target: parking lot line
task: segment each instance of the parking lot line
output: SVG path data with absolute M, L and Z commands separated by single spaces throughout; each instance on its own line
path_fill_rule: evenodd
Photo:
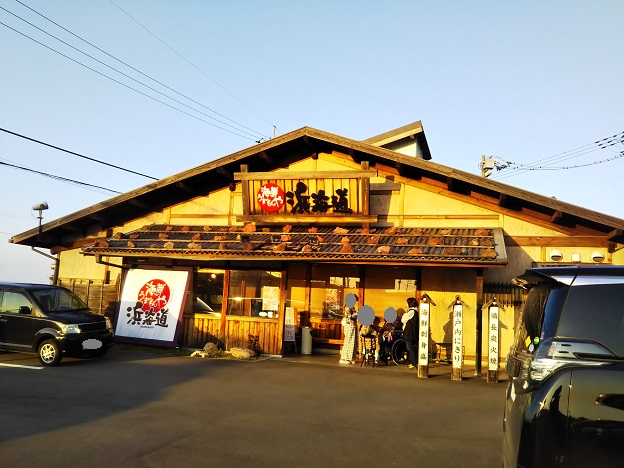
M 21 365 L 4 363 L 0 363 L 0 366 L 9 367 L 21 368 L 25 368 L 35 370 L 40 370 L 44 368 L 44 367 L 39 366 L 35 366 Z

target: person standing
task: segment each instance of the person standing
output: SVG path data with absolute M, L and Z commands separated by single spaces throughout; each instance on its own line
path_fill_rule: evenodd
M 408 311 L 402 316 L 401 320 L 403 324 L 403 339 L 405 342 L 407 348 L 408 354 L 409 369 L 414 369 L 417 365 L 416 351 L 414 345 L 418 342 L 419 319 L 417 308 L 418 308 L 418 301 L 413 297 L 407 298 Z
M 355 359 L 357 347 L 357 313 L 355 308 L 357 304 L 358 297 L 354 294 L 355 300 L 349 298 L 354 302 L 352 306 L 345 305 L 343 317 L 341 323 L 343 327 L 344 337 L 343 346 L 341 352 L 341 357 L 339 361 L 340 364 L 355 364 Z

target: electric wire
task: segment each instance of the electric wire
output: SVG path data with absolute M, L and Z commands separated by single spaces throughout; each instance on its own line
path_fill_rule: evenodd
M 274 128 L 274 130 L 277 130 L 277 126 L 271 122 L 265 117 L 256 111 L 228 90 L 214 79 L 176 50 L 131 15 L 112 0 L 108 0 L 111 3 L 146 31 L 156 39 L 163 44 L 186 62 L 219 87 L 235 99 L 249 110 L 262 119 Z
M 3 7 L 0 7 L 3 10 L 42 32 L 80 53 L 113 70 L 131 80 L 169 99 L 190 109 L 237 131 L 248 135 L 253 138 L 246 137 L 237 133 L 206 121 L 203 119 L 199 119 L 216 127 L 242 137 L 256 142 L 257 136 L 243 130 L 237 128 L 190 106 L 148 85 L 113 67 L 107 64 L 87 53 L 77 48 L 48 32 L 44 30 L 15 14 L 7 10 Z M 122 84 L 121 82 L 110 77 L 87 66 L 76 60 L 72 59 L 66 55 L 61 53 L 50 47 L 46 46 L 48 48 L 71 60 L 116 82 Z M 3 25 L 42 45 L 45 45 L 25 34 L 10 27 L 5 24 L 0 22 Z M 157 99 L 154 100 L 167 105 L 177 110 L 180 110 Z M 131 89 L 140 92 L 134 88 L 123 84 Z M 140 93 L 146 96 L 151 97 L 144 93 Z M 183 113 L 190 115 L 186 112 Z
M 33 173 L 57 180 L 68 183 L 81 186 L 87 188 L 92 188 L 102 190 L 113 193 L 118 194 L 122 193 L 108 188 L 79 181 L 72 179 L 67 178 L 36 170 L 30 168 L 9 163 L 0 160 L 0 165 L 6 166 L 8 167 Z
M 507 171 L 498 176 L 493 176 L 492 179 L 499 180 L 522 174 L 527 172 L 541 170 L 563 170 L 579 168 L 606 163 L 624 157 L 624 150 L 613 157 L 582 164 L 575 164 L 560 166 L 555 166 L 566 161 L 598 151 L 606 149 L 613 152 L 612 147 L 618 144 L 624 144 L 624 132 L 620 132 L 596 141 L 589 144 L 529 163 L 523 164 L 517 164 L 512 162 L 508 162 L 508 166 L 501 169 Z
M 100 164 L 119 170 L 137 175 L 154 180 L 158 180 L 160 179 L 128 169 L 90 157 L 53 145 L 27 136 L 22 134 L 17 133 L 4 128 L 0 127 L 0 131 L 37 143 L 75 156 Z
M 72 58 L 65 54 L 55 49 L 0 21 L 0 25 L 1 25 L 54 52 L 69 60 L 90 70 L 110 80 L 157 102 L 180 112 L 207 124 L 247 140 L 257 141 L 252 138 L 222 127 L 176 107 L 155 97 L 145 93 L 103 73 L 77 60 Z
M 139 70 L 131 65 L 107 52 L 94 44 L 69 30 L 36 10 L 25 4 L 19 0 L 14 0 L 48 21 L 80 40 L 120 63 L 169 90 L 179 95 L 217 115 L 231 122 L 256 134 L 260 137 L 267 138 L 267 136 L 233 120 L 209 107 L 176 90 L 147 74 Z
M 0 24 L 17 33 L 70 60 L 106 78 L 155 101 L 205 123 L 225 131 L 249 140 L 256 141 L 251 138 L 221 127 L 213 123 L 191 114 L 172 105 L 147 94 L 107 75 L 74 59 L 31 37 L 15 29 L 0 21 Z

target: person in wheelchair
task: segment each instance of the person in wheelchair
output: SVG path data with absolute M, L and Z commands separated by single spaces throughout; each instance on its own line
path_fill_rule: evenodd
M 402 333 L 402 326 L 401 317 L 397 316 L 394 322 L 384 321 L 383 325 L 380 328 L 377 336 L 378 344 L 375 354 L 375 364 L 378 364 L 380 359 L 387 365 L 389 360 L 392 358 L 391 353 L 392 346 L 396 339 L 401 337 Z

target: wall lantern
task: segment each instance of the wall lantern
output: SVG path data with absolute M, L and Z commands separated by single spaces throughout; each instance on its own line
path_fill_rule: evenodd
M 563 256 L 561 252 L 558 250 L 552 250 L 550 253 L 550 259 L 553 261 L 558 261 L 562 260 Z
M 604 256 L 601 252 L 597 251 L 593 251 L 595 252 L 592 252 L 591 257 L 592 261 L 596 263 L 602 263 L 604 260 Z

